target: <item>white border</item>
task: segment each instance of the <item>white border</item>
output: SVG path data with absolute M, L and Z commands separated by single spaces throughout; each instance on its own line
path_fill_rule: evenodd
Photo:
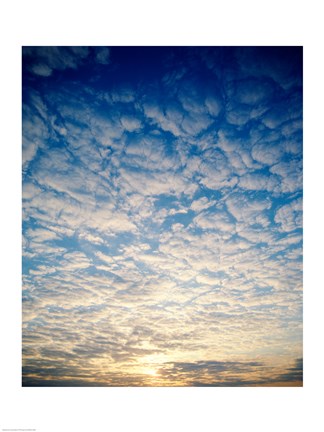
M 228 1 L 220 3 L 203 0 L 198 3 L 165 0 L 161 2 L 147 1 L 91 2 L 58 0 L 54 2 L 16 0 L 2 3 L 0 12 L 1 20 L 1 148 L 1 281 L 0 323 L 1 339 L 1 383 L 0 428 L 35 428 L 39 431 L 194 431 L 224 430 L 229 431 L 288 431 L 323 430 L 324 421 L 321 412 L 321 405 L 323 345 L 321 331 L 323 327 L 323 284 L 320 271 L 323 265 L 322 202 L 323 142 L 321 127 L 323 123 L 323 56 L 320 41 L 323 35 L 320 9 L 297 1 Z M 144 388 L 20 388 L 20 333 L 21 317 L 20 295 L 21 279 L 20 229 L 21 105 L 21 45 L 304 45 L 304 95 L 304 167 L 305 183 L 304 314 L 304 360 L 305 373 L 304 388 Z

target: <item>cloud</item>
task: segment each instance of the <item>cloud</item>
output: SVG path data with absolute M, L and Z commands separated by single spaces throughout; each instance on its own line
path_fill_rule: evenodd
M 202 211 L 202 210 L 206 209 L 214 204 L 214 201 L 210 202 L 207 197 L 204 196 L 194 201 L 191 204 L 190 208 L 195 211 L 198 212 Z
M 158 370 L 157 375 L 153 380 L 153 383 L 157 386 L 161 385 L 163 380 L 167 381 L 169 386 L 177 386 L 179 382 L 179 376 L 187 386 L 220 386 L 224 387 L 243 386 L 302 386 L 302 359 L 296 359 L 296 365 L 281 372 L 279 368 L 271 367 L 260 362 L 248 361 L 243 362 L 209 361 L 183 362 L 166 363 Z M 60 367 L 58 363 L 53 363 L 49 365 L 39 365 L 36 363 L 34 367 L 23 368 L 24 376 L 22 385 L 30 387 L 35 386 L 57 387 L 55 386 L 70 387 L 113 386 L 127 386 L 150 385 L 152 384 L 152 378 L 143 383 L 143 374 L 122 375 L 115 372 L 109 374 L 109 377 L 101 375 L 99 380 L 95 383 L 90 380 L 88 375 L 84 373 L 76 373 L 68 367 L 64 368 Z M 41 375 L 45 375 L 46 371 L 53 377 L 50 379 L 43 380 Z M 259 376 L 266 370 L 269 375 L 265 378 Z M 74 377 L 67 380 L 66 376 Z M 44 367 L 43 371 L 40 367 Z
M 270 199 L 268 198 L 259 199 L 242 194 L 233 194 L 226 200 L 226 204 L 229 212 L 234 216 L 237 221 L 241 222 L 245 222 L 250 225 L 257 222 L 259 218 L 265 215 L 265 211 L 270 209 L 272 204 Z
M 101 64 L 106 65 L 110 63 L 110 52 L 109 48 L 105 47 L 97 47 L 96 50 L 96 61 Z
M 50 76 L 52 73 L 52 69 L 48 66 L 45 64 L 36 64 L 32 66 L 31 69 L 34 74 L 46 77 Z
M 120 168 L 120 176 L 117 180 L 117 184 L 125 190 L 131 192 L 139 193 L 147 196 L 151 196 L 165 194 L 179 196 L 183 193 L 192 196 L 197 188 L 195 184 L 185 180 L 176 174 L 169 175 L 168 173 L 150 173 L 144 172 L 142 173 L 135 170 Z
M 181 124 L 184 118 L 184 114 L 180 107 L 174 104 L 166 108 L 164 113 L 160 107 L 155 103 L 146 102 L 143 105 L 144 112 L 148 119 L 149 119 L 160 128 L 167 132 L 171 132 L 175 136 L 182 136 Z
M 260 77 L 268 77 L 285 89 L 288 89 L 293 86 L 301 84 L 302 47 L 283 47 L 276 48 L 278 47 L 240 47 L 235 49 L 235 56 L 243 72 L 249 76 Z
M 228 93 L 239 103 L 253 106 L 258 105 L 265 102 L 272 98 L 274 87 L 269 79 L 252 78 L 248 78 L 243 80 L 232 81 L 229 85 Z
M 124 116 L 121 118 L 121 122 L 123 126 L 127 131 L 132 132 L 137 130 L 141 128 L 141 121 L 138 119 L 134 117 L 128 116 Z
M 233 233 L 234 227 L 235 227 L 229 216 L 226 212 L 216 211 L 218 212 L 201 213 L 193 219 L 194 224 L 203 229 L 203 230 L 210 229 L 214 230 L 221 235 L 224 233 Z
M 294 159 L 287 162 L 280 162 L 270 168 L 271 172 L 280 176 L 280 188 L 283 193 L 291 193 L 302 190 L 302 179 L 303 181 L 302 172 L 302 165 L 301 160 Z
M 252 150 L 251 154 L 254 160 L 261 163 L 261 164 L 268 165 L 274 165 L 274 164 L 279 162 L 281 158 L 283 153 L 283 149 L 282 148 L 279 144 L 271 146 L 267 143 L 260 142 L 260 143 L 255 144 Z
M 271 176 L 262 174 L 247 174 L 241 177 L 240 176 L 239 185 L 242 189 L 253 190 L 266 190 L 269 192 L 274 192 L 278 190 L 279 184 L 279 180 L 275 176 Z
M 63 70 L 69 68 L 76 69 L 89 54 L 89 47 L 63 47 L 47 46 L 49 47 L 40 46 L 38 47 L 23 47 L 23 56 L 26 60 L 26 62 L 29 66 L 29 70 L 36 75 L 48 77 L 52 74 L 54 70 Z
M 27 169 L 29 164 L 36 156 L 39 148 L 44 147 L 49 137 L 49 131 L 48 127 L 42 118 L 31 107 L 23 106 L 23 120 L 22 153 L 22 159 L 23 169 Z
M 301 104 L 298 99 L 302 96 L 298 93 L 291 95 L 289 103 L 281 101 L 270 108 L 268 112 L 263 116 L 263 122 L 267 127 L 271 129 L 275 129 L 282 124 L 290 121 L 295 119 L 299 119 L 302 115 Z
M 177 362 L 166 364 L 160 370 L 161 374 L 172 382 L 177 380 L 180 375 L 187 385 L 200 386 L 249 386 L 266 385 L 270 386 L 291 385 L 302 385 L 302 359 L 297 359 L 295 367 L 288 368 L 286 373 L 279 373 L 280 369 L 268 366 L 261 362 L 253 361 L 247 361 L 243 362 L 235 361 L 207 361 L 185 362 Z M 269 375 L 265 378 L 260 378 L 260 372 L 263 373 L 268 368 Z
M 29 230 L 27 233 L 28 237 L 32 239 L 32 240 L 36 242 L 41 243 L 45 241 L 56 239 L 57 237 L 56 233 L 53 232 L 53 231 L 45 229 L 37 229 L 35 230 Z
M 278 209 L 275 216 L 275 222 L 280 224 L 280 230 L 286 232 L 290 232 L 302 227 L 302 201 L 299 197 L 299 199 L 295 200 L 290 203 L 283 206 Z
M 267 58 L 266 49 L 212 48 L 151 48 L 156 55 L 142 64 L 147 52 L 141 47 L 129 47 L 123 53 L 120 47 L 26 47 L 23 51 L 23 376 L 23 386 L 153 386 L 206 386 L 301 385 L 300 363 L 294 361 L 302 357 L 302 158 L 301 85 L 297 71 L 282 56 L 281 49 L 268 51 L 273 64 Z M 298 54 L 286 53 L 296 66 Z

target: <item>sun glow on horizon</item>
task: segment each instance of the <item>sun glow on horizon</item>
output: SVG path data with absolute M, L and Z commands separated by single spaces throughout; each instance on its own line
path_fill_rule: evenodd
M 147 369 L 145 373 L 148 375 L 153 376 L 157 376 L 158 374 L 157 370 L 153 369 Z

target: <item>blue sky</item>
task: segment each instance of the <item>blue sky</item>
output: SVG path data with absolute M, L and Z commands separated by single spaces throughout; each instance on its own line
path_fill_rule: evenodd
M 23 54 L 23 381 L 24 385 L 293 385 L 301 382 L 302 366 L 302 50 L 297 47 L 23 47 Z

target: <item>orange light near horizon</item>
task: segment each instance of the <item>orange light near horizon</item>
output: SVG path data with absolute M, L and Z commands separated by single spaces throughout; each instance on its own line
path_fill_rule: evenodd
M 145 372 L 145 374 L 152 376 L 157 376 L 158 374 L 156 370 L 157 369 L 146 369 Z

